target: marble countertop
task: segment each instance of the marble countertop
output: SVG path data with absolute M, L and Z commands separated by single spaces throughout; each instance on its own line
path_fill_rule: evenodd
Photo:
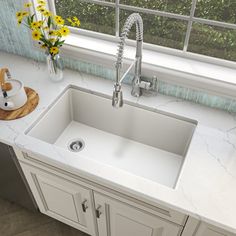
M 123 85 L 124 99 L 162 111 L 172 113 L 199 121 L 178 181 L 176 188 L 172 189 L 157 183 L 96 162 L 82 157 L 79 160 L 74 158 L 73 154 L 68 155 L 67 151 L 55 146 L 47 144 L 24 134 L 27 129 L 47 110 L 50 105 L 68 85 L 74 85 L 101 93 L 111 95 L 113 87 L 113 83 L 107 80 L 86 74 L 66 69 L 64 72 L 65 80 L 59 83 L 53 83 L 47 78 L 46 65 L 26 58 L 10 54 L 4 53 L 0 51 L 0 67 L 8 67 L 11 73 L 14 78 L 23 81 L 25 85 L 34 89 L 39 93 L 40 99 L 39 105 L 34 112 L 23 118 L 12 121 L 0 121 L 0 142 L 15 146 L 25 151 L 41 155 L 44 161 L 51 163 L 74 173 L 77 173 L 94 181 L 98 180 L 103 182 L 104 185 L 111 186 L 134 196 L 137 196 L 150 202 L 160 204 L 182 212 L 198 218 L 209 223 L 225 229 L 236 234 L 236 206 L 235 202 L 236 196 L 236 114 L 231 114 L 227 112 L 206 107 L 180 99 L 159 94 L 154 97 L 145 97 L 135 98 L 130 95 L 130 90 L 129 86 Z

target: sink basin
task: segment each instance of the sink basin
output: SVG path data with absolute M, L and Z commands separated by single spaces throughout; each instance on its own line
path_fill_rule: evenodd
M 112 107 L 110 97 L 86 91 L 86 90 L 74 87 L 68 87 L 57 100 L 38 122 L 26 134 L 50 144 L 56 145 L 69 151 L 72 146 L 79 152 L 74 152 L 75 158 L 82 153 L 86 157 L 123 170 L 135 175 L 154 181 L 172 188 L 175 187 L 180 172 L 197 123 L 197 122 L 181 117 L 149 110 L 146 108 L 130 103 L 125 103 L 124 107 L 120 109 L 116 109 Z M 79 140 L 75 146 L 71 145 L 75 140 Z

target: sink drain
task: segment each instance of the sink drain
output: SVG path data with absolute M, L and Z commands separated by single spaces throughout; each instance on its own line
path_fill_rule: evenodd
M 70 141 L 68 145 L 68 149 L 71 151 L 75 152 L 79 152 L 79 151 L 83 150 L 83 149 L 85 145 L 84 141 L 81 139 L 76 139 L 71 141 Z

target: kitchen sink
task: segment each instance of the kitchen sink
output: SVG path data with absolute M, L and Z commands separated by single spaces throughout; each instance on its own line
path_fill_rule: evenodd
M 75 158 L 79 158 L 81 153 L 85 157 L 128 172 L 134 175 L 154 181 L 172 188 L 174 188 L 176 184 L 192 138 L 197 122 L 185 118 L 152 110 L 130 102 L 125 102 L 124 108 L 116 109 L 111 106 L 111 97 L 88 91 L 77 87 L 70 87 L 65 90 L 33 127 L 26 134 L 41 140 L 50 144 L 58 146 L 74 153 Z

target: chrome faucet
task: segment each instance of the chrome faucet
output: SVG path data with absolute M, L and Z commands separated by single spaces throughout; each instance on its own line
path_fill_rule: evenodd
M 121 34 L 120 41 L 118 47 L 117 60 L 115 65 L 116 69 L 116 81 L 114 85 L 114 88 L 112 102 L 113 107 L 122 107 L 123 105 L 123 96 L 121 88 L 121 84 L 126 75 L 127 75 L 132 68 L 135 63 L 135 74 L 134 78 L 132 82 L 132 89 L 131 94 L 136 97 L 142 96 L 141 95 L 141 88 L 148 89 L 151 87 L 151 82 L 141 81 L 141 73 L 142 55 L 143 33 L 143 21 L 141 17 L 138 13 L 132 13 L 127 19 L 125 23 Z M 123 58 L 125 41 L 128 37 L 129 32 L 134 23 L 135 23 L 136 27 L 136 54 L 134 63 L 131 65 L 124 75 L 120 79 L 120 70 L 121 72 Z

